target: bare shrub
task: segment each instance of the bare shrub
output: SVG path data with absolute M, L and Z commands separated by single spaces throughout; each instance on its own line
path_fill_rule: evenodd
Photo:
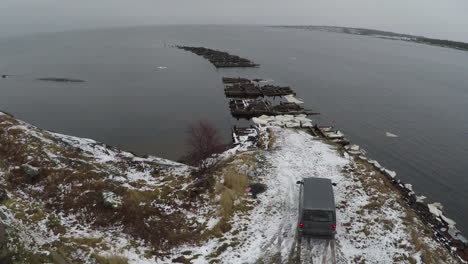
M 222 140 L 218 129 L 206 121 L 201 120 L 190 125 L 187 132 L 188 134 L 187 145 L 188 143 L 189 149 L 188 154 L 183 158 L 188 164 L 196 166 L 202 169 L 209 167 L 214 164 L 205 161 L 209 158 L 214 154 L 222 152 L 225 148 L 225 146 L 222 142 Z

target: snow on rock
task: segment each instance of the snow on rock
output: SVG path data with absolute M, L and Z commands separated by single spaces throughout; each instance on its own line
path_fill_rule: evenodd
M 412 192 L 413 192 L 412 184 L 404 184 L 405 188 Z
M 418 196 L 416 196 L 416 202 L 423 203 L 427 197 L 422 195 Z
M 430 211 L 434 216 L 439 217 L 442 215 L 442 211 L 443 207 L 441 203 L 435 202 L 437 203 L 428 204 L 429 211 Z
M 293 128 L 302 127 L 306 128 L 311 127 L 313 126 L 312 121 L 312 120 L 306 117 L 307 116 L 302 114 L 300 115 L 295 115 L 297 116 L 289 115 L 283 115 L 271 116 L 263 115 L 257 118 L 256 117 L 252 118 L 252 121 L 256 124 L 262 126 L 271 126 L 286 127 Z
M 389 169 L 384 169 L 384 173 L 385 173 L 391 177 L 391 178 L 395 178 L 397 174 L 396 173 L 395 171 L 387 170 Z M 412 192 L 412 189 L 411 190 Z
M 310 128 L 314 126 L 313 125 L 311 122 L 304 122 L 306 123 L 302 123 L 302 127 L 306 128 Z
M 368 162 L 376 167 L 377 169 L 382 170 L 383 168 L 378 161 L 374 160 L 369 160 Z
M 455 221 L 443 215 L 442 210 L 443 209 L 443 205 L 440 203 L 436 202 L 436 203 L 429 204 L 427 205 L 429 210 L 434 216 L 439 218 L 446 223 L 447 223 L 447 225 L 453 229 L 455 227 L 456 223 Z M 456 236 L 455 234 L 454 238 Z
M 122 204 L 122 197 L 121 197 L 114 193 L 110 191 L 104 191 L 102 194 L 104 201 L 107 204 L 114 208 L 117 208 L 121 206 Z
M 260 125 L 267 125 L 269 123 L 268 120 L 263 119 L 254 117 L 253 116 L 252 120 L 255 124 Z
M 328 132 L 324 133 L 327 138 L 334 139 L 343 138 L 344 136 L 344 134 L 342 132 L 338 131 L 334 131 L 332 132 Z
M 298 99 L 295 97 L 293 96 L 295 95 L 287 95 L 283 97 L 290 103 L 303 104 L 305 103 L 303 101 Z

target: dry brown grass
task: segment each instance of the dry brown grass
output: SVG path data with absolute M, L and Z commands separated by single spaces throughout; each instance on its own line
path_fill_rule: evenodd
M 106 256 L 102 256 L 95 254 L 94 257 L 99 264 L 128 264 L 128 259 L 125 257 L 116 255 Z
M 375 200 L 363 206 L 362 209 L 371 210 L 378 210 L 382 207 L 383 203 L 379 201 L 375 201 Z
M 249 165 L 252 170 L 255 164 L 254 159 L 255 153 L 249 152 L 247 153 L 240 154 L 235 157 L 228 160 L 219 165 L 219 170 L 221 170 L 223 179 L 222 183 L 218 182 L 215 187 L 213 195 L 220 194 L 218 214 L 221 218 L 217 225 L 211 230 L 205 233 L 204 237 L 207 238 L 213 235 L 215 236 L 219 236 L 231 230 L 231 226 L 229 223 L 231 216 L 236 212 L 240 211 L 244 212 L 253 209 L 244 198 L 246 194 L 245 189 L 249 184 L 247 172 L 239 170 L 239 166 L 245 165 Z
M 234 194 L 239 195 L 243 194 L 245 191 L 245 189 L 248 185 L 248 179 L 247 175 L 236 171 L 231 168 L 230 168 L 224 172 L 224 186 L 234 192 Z
M 423 263 L 430 264 L 435 264 L 440 263 L 440 260 L 444 260 L 448 259 L 448 255 L 449 253 L 445 250 L 435 250 L 428 246 L 423 240 L 425 236 L 418 230 L 422 230 L 425 228 L 415 221 L 415 217 L 414 213 L 409 213 L 409 216 L 406 216 L 404 221 L 409 221 L 406 219 L 411 219 L 408 226 L 407 224 L 406 227 L 407 231 L 410 235 L 410 240 L 413 246 L 415 252 L 421 252 L 421 259 Z
M 226 188 L 225 188 L 221 194 L 220 201 L 219 200 L 220 206 L 219 215 L 223 217 L 225 219 L 229 218 L 233 212 L 234 202 L 235 198 L 236 200 L 236 195 L 234 191 L 230 189 Z
M 276 144 L 276 137 L 274 133 L 271 129 L 266 130 L 268 131 L 269 140 L 268 145 L 268 149 L 271 150 L 273 149 Z

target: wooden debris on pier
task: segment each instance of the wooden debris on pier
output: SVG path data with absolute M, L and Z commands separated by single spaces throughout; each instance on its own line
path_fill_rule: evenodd
M 234 126 L 232 129 L 232 133 L 233 141 L 235 145 L 239 144 L 243 142 L 257 142 L 259 137 L 257 129 L 256 129 L 252 127 L 238 127 Z
M 251 98 L 259 97 L 263 96 L 263 94 L 259 88 L 252 83 L 236 83 L 229 86 L 226 86 L 224 90 L 225 92 L 226 97 L 230 97 Z
M 333 126 L 317 126 L 315 129 L 316 134 L 317 134 L 328 139 L 333 142 L 342 145 L 347 145 L 351 143 L 345 138 L 343 133 L 337 130 L 333 130 Z
M 178 46 L 177 46 L 177 48 L 192 52 L 209 60 L 214 66 L 218 68 L 235 67 L 255 67 L 259 65 L 256 64 L 247 59 L 234 55 L 229 54 L 229 53 L 216 50 L 210 49 L 203 47 Z
M 292 103 L 286 102 L 288 103 L 280 102 L 280 104 L 273 107 L 273 111 L 278 112 L 278 114 L 293 114 L 297 112 L 297 114 L 302 114 L 302 113 L 304 110 L 304 108 L 298 104 Z
M 293 95 L 297 94 L 289 87 L 285 87 L 270 85 L 264 85 L 266 86 L 261 86 L 260 89 L 263 95 L 272 97 L 289 95 L 293 94 Z
M 262 99 L 232 99 L 229 104 L 232 116 L 236 118 L 245 118 L 249 119 L 253 117 L 259 117 L 263 115 L 271 116 L 282 115 L 311 115 L 318 114 L 305 109 L 301 106 L 293 103 L 282 103 L 282 102 L 278 105 L 273 106 L 269 101 Z
M 224 78 L 222 79 L 224 84 L 228 84 L 241 83 L 250 83 L 252 82 L 248 79 L 244 78 L 237 77 L 239 78 L 222 77 Z
M 264 97 L 266 96 L 271 97 L 277 97 L 289 95 L 295 95 L 295 92 L 289 87 L 269 85 L 261 86 L 257 84 L 252 83 L 252 81 L 248 79 L 242 78 L 228 78 L 226 77 L 222 79 L 225 84 L 225 96 L 232 98 L 241 98 Z
M 271 108 L 271 104 L 267 101 L 259 99 L 256 100 L 232 99 L 229 104 L 232 116 L 238 118 L 248 118 L 255 117 L 263 115 L 267 115 L 272 112 Z

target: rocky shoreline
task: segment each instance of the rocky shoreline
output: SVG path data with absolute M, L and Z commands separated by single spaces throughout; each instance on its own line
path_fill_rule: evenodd
M 454 221 L 443 215 L 442 210 L 443 206 L 439 203 L 428 204 L 424 202 L 425 197 L 416 195 L 412 188 L 411 184 L 406 184 L 396 177 L 396 173 L 383 167 L 376 161 L 361 155 L 355 157 L 365 162 L 381 173 L 399 190 L 408 206 L 413 209 L 423 222 L 429 226 L 434 233 L 434 238 L 445 246 L 453 255 L 458 256 L 463 262 L 468 262 L 468 240 L 461 235 L 460 231 L 456 228 L 456 224 Z

